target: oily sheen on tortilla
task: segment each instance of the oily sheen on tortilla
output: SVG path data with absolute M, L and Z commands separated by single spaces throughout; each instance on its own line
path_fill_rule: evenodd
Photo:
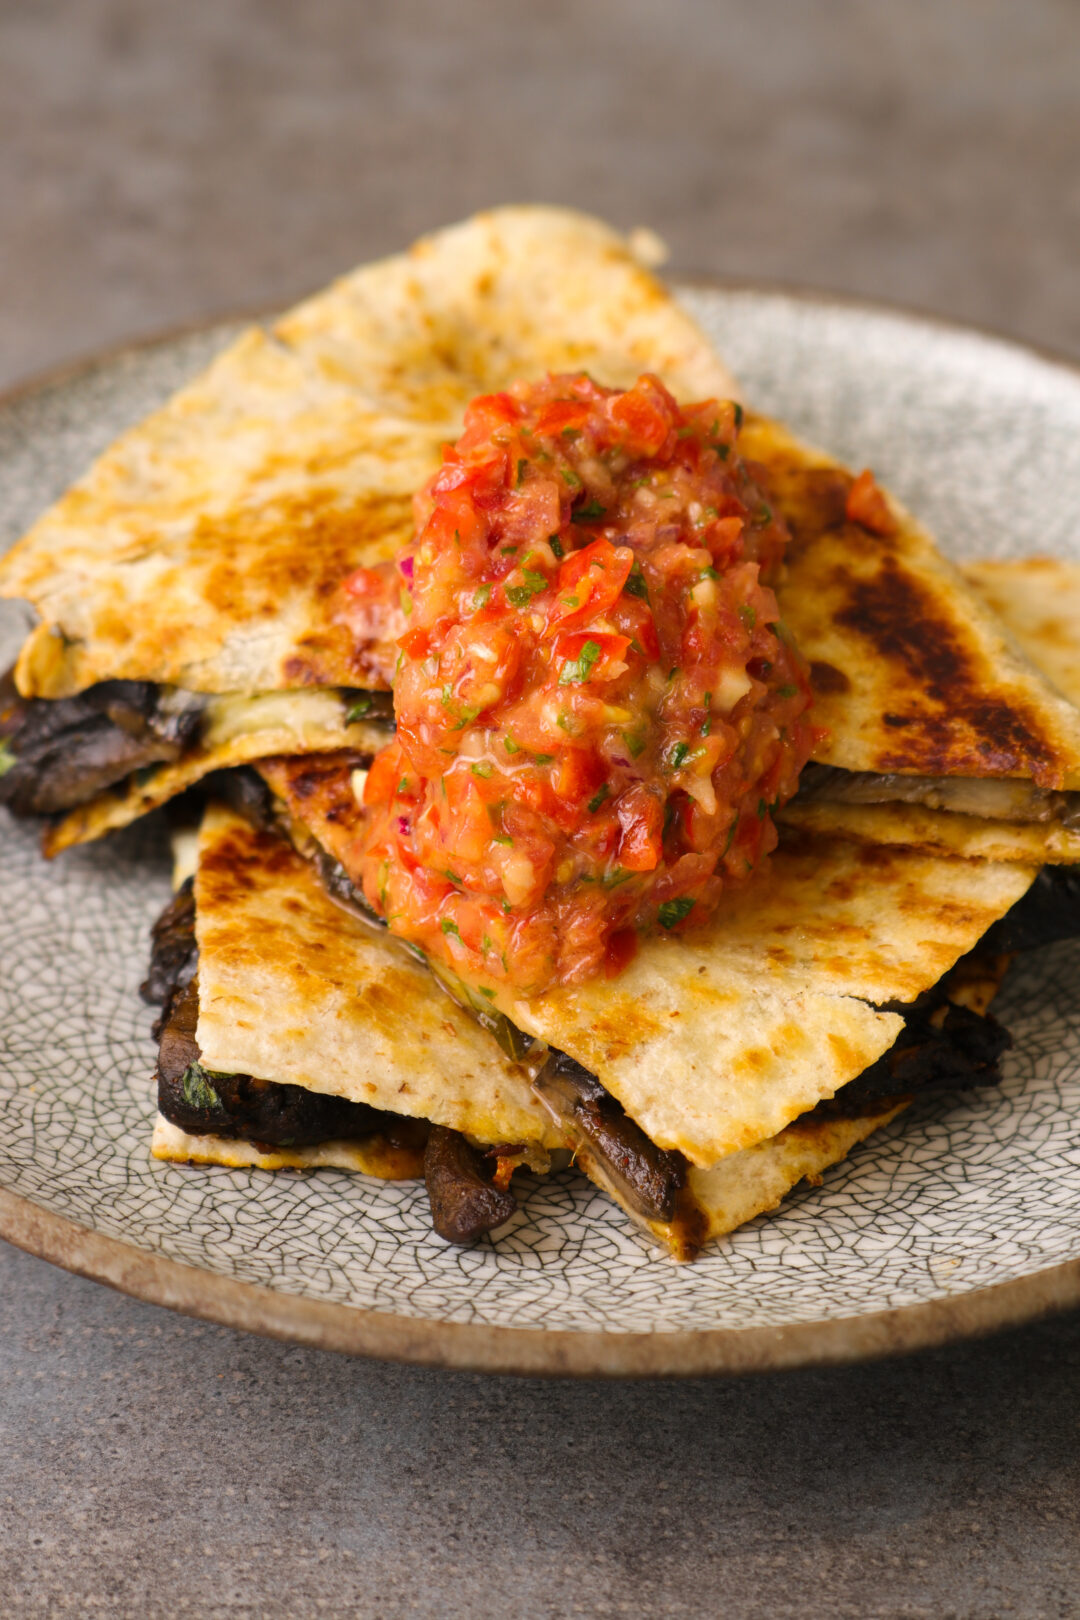
M 1035 866 L 942 860 L 905 850 L 870 849 L 845 840 L 805 840 L 780 848 L 750 883 L 725 895 L 711 924 L 682 936 L 662 934 L 642 939 L 635 959 L 619 976 L 555 990 L 531 1001 L 504 991 L 495 1003 L 514 1025 L 574 1058 L 596 1076 L 658 1147 L 678 1150 L 702 1168 L 773 1135 L 852 1079 L 892 1045 L 904 1022 L 884 1004 L 910 1002 L 936 982 L 1030 886 Z M 352 840 L 360 820 L 347 762 L 326 756 L 314 767 L 302 760 L 265 760 L 259 769 L 289 817 L 348 870 Z
M 369 935 L 360 923 L 328 898 L 313 869 L 276 836 L 258 831 L 225 807 L 211 805 L 201 826 L 195 879 L 196 937 L 199 949 L 199 1018 L 196 1038 L 209 1071 L 254 1074 L 263 1079 L 337 1095 L 384 1110 L 445 1125 L 487 1143 L 559 1144 L 531 1091 L 524 1071 L 505 1057 L 483 1029 L 439 990 L 425 969 L 404 953 Z

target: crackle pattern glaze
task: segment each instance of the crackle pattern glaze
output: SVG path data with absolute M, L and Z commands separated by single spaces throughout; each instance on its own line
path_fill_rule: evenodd
M 291 1293 L 429 1319 L 533 1328 L 626 1331 L 745 1327 L 807 1322 L 924 1302 L 1017 1277 L 1080 1255 L 1080 942 L 1035 953 L 1009 978 L 1000 1011 L 1016 1037 L 1001 1089 L 919 1106 L 827 1175 L 822 1188 L 805 1188 L 686 1268 L 652 1253 L 605 1198 L 573 1174 L 533 1184 L 501 1244 L 455 1251 L 431 1236 L 422 1188 L 324 1171 L 307 1177 L 159 1166 L 147 1156 L 152 1119 L 150 1013 L 138 999 L 149 924 L 169 892 L 162 831 L 152 824 L 45 865 L 32 833 L 5 820 L 0 828 L 3 883 L 0 922 L 0 1185 L 77 1222 L 155 1253 Z M 769 293 L 695 289 L 685 296 L 743 382 L 746 397 L 858 466 L 868 464 L 926 519 L 953 555 L 1080 554 L 1080 376 L 1026 352 L 973 334 L 883 312 Z M 0 406 L 0 544 L 6 544 L 113 436 L 200 367 L 231 333 L 222 328 L 106 361 Z M 0 640 L 10 652 L 25 623 L 18 608 L 3 607 Z

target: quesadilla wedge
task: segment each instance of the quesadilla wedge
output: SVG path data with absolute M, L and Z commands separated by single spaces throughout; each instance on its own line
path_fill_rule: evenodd
M 1004 779 L 997 784 L 866 775 L 809 772 L 799 797 L 780 813 L 789 824 L 873 843 L 898 845 L 930 853 L 988 860 L 1070 864 L 1080 861 L 1080 799 L 1073 791 L 1039 791 L 1024 783 Z M 1044 557 L 1012 561 L 967 563 L 960 568 L 966 582 L 995 615 L 1031 662 L 1072 706 L 1080 703 L 1080 566 Z M 890 792 L 901 796 L 883 803 Z
M 733 393 L 735 387 L 697 327 L 637 259 L 625 240 L 595 220 L 565 210 L 537 207 L 499 209 L 423 239 L 406 253 L 363 268 L 282 318 L 271 332 L 249 329 L 199 377 L 144 422 L 125 433 L 0 562 L 0 594 L 29 600 L 40 616 L 15 665 L 18 698 L 58 705 L 47 717 L 8 698 L 0 722 L 9 761 L 44 730 L 73 736 L 85 729 L 89 703 L 97 742 L 59 771 L 39 757 L 33 766 L 36 791 L 0 793 L 37 813 L 69 815 L 47 839 L 50 854 L 124 824 L 212 770 L 285 745 L 298 751 L 358 743 L 347 721 L 361 690 L 388 686 L 402 622 L 391 601 L 375 626 L 343 587 L 356 571 L 389 563 L 412 533 L 412 495 L 438 465 L 441 442 L 458 434 L 467 400 L 523 376 L 580 367 L 620 382 L 653 370 L 684 396 Z M 324 710 L 315 723 L 303 706 L 321 688 Z M 184 725 L 159 723 L 161 710 L 183 712 Z M 268 729 L 262 709 L 275 693 L 275 725 Z M 100 689 L 133 683 L 136 692 Z
M 1077 859 L 1080 849 L 1071 821 L 1080 811 L 1080 712 L 1035 666 L 1036 638 L 1023 639 L 940 554 L 924 527 L 864 473 L 858 479 L 823 453 L 804 445 L 776 423 L 748 414 L 739 450 L 754 465 L 791 532 L 786 577 L 777 592 L 785 623 L 810 666 L 815 722 L 827 730 L 801 780 L 799 795 L 778 813 L 790 825 L 869 838 L 876 822 L 883 842 L 925 847 L 925 818 L 911 811 L 930 811 L 942 817 L 942 852 L 1005 859 Z
M 517 1165 L 542 1170 L 573 1152 L 577 1164 L 677 1258 L 690 1259 L 705 1242 L 774 1207 L 799 1179 L 816 1176 L 901 1110 L 912 1093 L 931 1083 L 971 1084 L 990 1078 L 1005 1036 L 984 1016 L 1007 957 L 992 958 L 979 970 L 957 968 L 911 1012 L 902 1037 L 864 1077 L 768 1139 L 701 1171 L 652 1143 L 596 1081 L 568 1058 L 537 1045 L 530 1063 L 518 1067 L 420 969 L 403 1004 L 396 970 L 414 966 L 384 929 L 379 935 L 331 899 L 287 843 L 219 806 L 209 808 L 186 865 L 197 868 L 155 930 L 155 958 L 147 998 L 166 1002 L 159 1059 L 159 1108 L 151 1151 L 159 1160 L 266 1170 L 336 1168 L 401 1179 L 425 1174 L 440 1233 L 468 1241 L 499 1222 L 476 1220 L 477 1195 L 504 1221 L 514 1206 L 506 1184 Z M 397 1090 L 402 1057 L 411 1076 L 408 1094 Z M 224 1046 L 215 1033 L 225 1019 L 232 1025 Z M 285 918 L 285 941 L 269 923 Z
M 566 1054 L 597 1078 L 657 1147 L 678 1151 L 701 1169 L 773 1135 L 861 1073 L 897 1041 L 904 1019 L 889 1006 L 912 1002 L 936 983 L 1029 888 L 1035 867 L 940 860 L 905 851 L 869 850 L 850 842 L 809 840 L 778 851 L 751 884 L 723 895 L 711 923 L 686 935 L 648 936 L 621 975 L 558 988 L 532 1001 L 504 991 L 486 999 L 472 994 L 473 1005 L 500 1011 L 514 1027 Z M 320 756 L 317 760 L 263 760 L 257 769 L 276 797 L 278 816 L 297 844 L 323 852 L 322 869 L 349 884 L 362 817 L 349 757 Z

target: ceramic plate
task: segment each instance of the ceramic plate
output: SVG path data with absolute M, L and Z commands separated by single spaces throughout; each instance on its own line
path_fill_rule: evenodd
M 686 1267 L 677 1267 L 640 1241 L 618 1209 L 573 1172 L 532 1186 L 501 1242 L 459 1251 L 431 1235 L 423 1188 L 324 1171 L 308 1176 L 171 1167 L 151 1162 L 151 1014 L 138 998 L 150 923 L 169 893 L 162 829 L 152 824 L 44 864 L 33 832 L 3 819 L 0 918 L 0 1232 L 32 1251 L 144 1297 L 235 1325 L 356 1352 L 496 1370 L 617 1374 L 703 1372 L 856 1357 L 1014 1322 L 1080 1296 L 1080 944 L 1033 953 L 1009 979 L 999 1007 L 1016 1040 L 1000 1088 L 919 1105 L 825 1176 Z M 779 291 L 695 285 L 682 292 L 755 403 L 859 468 L 867 464 L 922 516 L 957 558 L 1080 552 L 1080 373 L 995 338 L 890 311 Z M 0 540 L 7 544 L 111 439 L 204 365 L 236 329 L 222 326 L 107 357 L 0 401 Z M 23 620 L 5 609 L 4 652 L 17 644 Z

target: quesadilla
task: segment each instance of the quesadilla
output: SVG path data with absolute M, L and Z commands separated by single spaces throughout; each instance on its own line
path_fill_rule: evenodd
M 458 434 L 466 401 L 525 375 L 582 367 L 619 383 L 653 370 L 683 396 L 731 395 L 735 387 L 697 327 L 635 257 L 626 241 L 598 222 L 563 209 L 501 208 L 421 240 L 408 252 L 363 268 L 282 318 L 270 332 L 249 329 L 195 381 L 118 441 L 0 562 L 0 594 L 29 600 L 41 618 L 18 656 L 14 689 L 0 703 L 0 734 L 8 764 L 26 753 L 26 767 L 0 778 L 0 795 L 25 811 L 65 817 L 46 839 L 49 854 L 125 824 L 210 771 L 272 751 L 365 745 L 354 724 L 362 690 L 387 688 L 402 624 L 393 591 L 373 627 L 343 586 L 357 570 L 389 565 L 412 531 L 412 495 L 438 465 L 441 442 Z
M 757 466 L 792 535 L 779 597 L 784 619 L 811 669 L 815 721 L 828 730 L 802 779 L 798 797 L 779 812 L 789 825 L 992 859 L 1080 859 L 1074 819 L 1080 821 L 1080 711 L 1036 669 L 1042 642 L 1013 621 L 1016 612 L 999 592 L 992 606 L 938 552 L 929 535 L 905 509 L 864 474 L 857 478 L 774 423 L 748 415 L 739 447 Z M 927 830 L 937 819 L 941 840 L 927 843 Z
M 701 1245 L 775 1205 L 802 1177 L 815 1177 L 898 1113 L 927 1084 L 965 1085 L 991 1080 L 1005 1037 L 985 1015 L 1007 957 L 967 958 L 938 985 L 882 1019 L 884 1038 L 865 1074 L 772 1134 L 702 1170 L 679 1153 L 662 1149 L 584 1067 L 540 1041 L 517 1063 L 501 1053 L 490 1031 L 461 1009 L 389 935 L 343 907 L 349 896 L 339 879 L 333 900 L 313 867 L 276 835 L 217 805 L 207 812 L 198 837 L 194 893 L 189 878 L 156 930 L 155 968 L 147 987 L 150 998 L 166 1002 L 158 1075 L 160 1109 L 151 1151 L 162 1160 L 266 1169 L 331 1167 L 396 1178 L 426 1175 L 433 1202 L 444 1201 L 437 1229 L 461 1242 L 501 1223 L 514 1208 L 508 1178 L 519 1165 L 542 1171 L 574 1154 L 574 1162 L 678 1258 L 691 1258 Z M 714 968 L 734 960 L 742 970 L 743 1024 L 761 1017 L 760 1042 L 770 1038 L 771 999 L 754 1000 L 753 970 L 770 971 L 780 912 L 799 917 L 807 900 L 805 872 L 778 873 L 773 920 L 757 946 L 733 918 L 713 949 Z M 916 932 L 927 926 L 916 905 L 918 885 L 897 880 L 900 868 L 931 882 L 927 865 L 899 856 L 879 896 L 905 906 Z M 843 864 L 828 881 L 838 933 L 851 947 L 858 925 L 845 915 L 839 890 L 857 868 Z M 893 942 L 887 931 L 862 943 L 866 959 Z M 486 1205 L 487 1226 L 475 1211 L 478 1195 Z M 945 888 L 938 897 L 944 912 L 954 904 Z M 816 1041 L 823 1054 L 831 1043 L 823 1030 Z M 436 1121 L 435 1153 L 426 1121 Z
M 811 771 L 804 777 L 801 794 L 780 813 L 788 823 L 810 830 L 940 854 L 987 860 L 1070 864 L 1080 861 L 1080 800 L 1074 791 L 1040 790 L 1014 779 L 966 782 L 958 777 L 943 781 L 917 777 Z M 1011 561 L 966 563 L 960 570 L 969 587 L 992 612 L 1035 667 L 1073 707 L 1080 701 L 1080 566 L 1042 557 Z

